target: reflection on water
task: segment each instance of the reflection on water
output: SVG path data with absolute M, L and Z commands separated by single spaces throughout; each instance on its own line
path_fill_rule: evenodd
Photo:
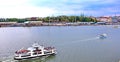
M 47 56 L 35 58 L 22 60 L 16 61 L 17 62 L 46 62 L 50 60 L 55 58 L 55 56 L 53 55 L 51 56 Z

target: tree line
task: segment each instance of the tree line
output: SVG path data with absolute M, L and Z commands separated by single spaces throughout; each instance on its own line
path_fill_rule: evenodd
M 96 18 L 88 17 L 83 15 L 79 16 L 68 16 L 62 15 L 64 16 L 60 16 L 54 17 L 55 16 L 49 17 L 45 17 L 40 19 L 44 22 L 97 22 L 97 19 Z
M 77 16 L 67 16 L 64 15 L 60 16 L 52 16 L 44 17 L 40 17 L 34 21 L 38 21 L 49 22 L 97 22 L 96 18 L 88 17 L 83 15 Z M 15 18 L 8 18 L 7 17 L 6 22 L 20 22 L 31 21 L 33 20 L 28 20 L 25 18 L 21 19 Z

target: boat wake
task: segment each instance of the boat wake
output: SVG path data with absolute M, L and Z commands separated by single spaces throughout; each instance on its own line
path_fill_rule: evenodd
M 10 57 L 5 57 L 1 58 L 1 62 L 16 62 L 13 58 L 13 56 L 8 56 Z
M 73 44 L 81 42 L 86 42 L 90 41 L 97 40 L 100 38 L 98 37 L 93 37 L 91 38 L 85 39 L 73 40 L 68 42 L 68 41 L 61 44 L 62 43 L 58 44 L 57 45 L 57 46 L 61 46 L 69 44 Z
M 81 41 L 87 41 L 96 40 L 100 38 L 98 37 L 94 37 L 92 38 L 80 40 Z
M 77 40 L 70 42 L 73 43 L 84 42 L 95 40 L 99 39 L 99 37 L 95 37 L 91 38 L 79 40 Z
M 55 57 L 56 56 L 45 56 L 36 58 L 32 58 L 28 60 L 29 59 L 19 60 L 15 60 L 14 61 L 13 56 L 9 56 L 11 57 L 5 57 L 0 60 L 0 62 L 46 62 L 46 61 L 51 59 Z

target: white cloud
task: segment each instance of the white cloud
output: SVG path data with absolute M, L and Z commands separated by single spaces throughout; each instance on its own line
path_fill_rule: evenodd
M 0 18 L 9 18 L 13 17 L 11 18 L 17 17 L 17 18 L 32 17 L 43 17 L 48 16 L 56 12 L 54 11 L 56 10 L 50 9 L 52 8 L 39 7 L 33 6 L 28 3 L 30 1 L 26 0 L 0 0 Z
M 117 7 L 115 6 L 120 4 L 119 3 L 118 0 L 62 0 L 58 1 L 58 0 L 53 1 L 47 0 L 0 0 L 0 18 L 5 17 L 5 18 L 8 17 L 17 17 L 21 18 L 28 17 L 42 17 L 54 15 L 75 15 L 79 14 L 78 15 L 82 13 L 89 15 L 100 15 L 116 13 L 118 12 L 119 14 L 119 6 Z M 116 11 L 113 9 L 118 8 Z M 113 7 L 109 7 L 111 6 L 113 5 Z M 99 8 L 96 7 L 98 6 Z
M 13 6 L 16 5 L 14 6 L 25 4 L 29 1 L 27 0 L 0 0 L 0 6 Z
M 43 17 L 48 16 L 53 13 L 54 13 L 54 10 L 48 8 L 44 8 L 40 7 L 42 8 L 37 7 L 27 6 L 18 6 L 16 7 L 8 7 L 2 8 L 2 10 L 0 12 L 1 16 L 0 14 L 0 17 L 17 17 L 21 18 L 28 17 L 35 17 L 33 16 L 38 17 Z

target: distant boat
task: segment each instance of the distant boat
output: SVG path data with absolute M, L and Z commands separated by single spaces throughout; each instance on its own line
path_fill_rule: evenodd
M 14 59 L 17 60 L 27 59 L 32 58 L 40 57 L 49 55 L 53 55 L 56 54 L 56 49 L 53 47 L 45 47 L 40 45 L 36 43 L 31 46 L 33 47 L 29 47 L 28 49 L 21 49 L 15 52 L 15 54 Z
M 104 33 L 104 34 L 99 35 L 99 38 L 102 39 L 103 39 L 107 38 L 107 34 Z

